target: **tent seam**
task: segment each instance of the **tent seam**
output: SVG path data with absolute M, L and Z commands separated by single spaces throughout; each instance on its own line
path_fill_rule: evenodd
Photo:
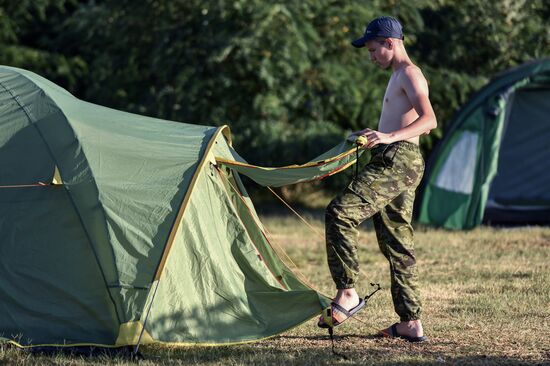
M 36 120 L 31 111 L 19 101 L 19 97 L 11 92 L 1 81 L 0 84 L 5 91 L 9 94 L 10 94 L 13 99 L 23 110 L 27 116 L 32 125 Z M 23 75 L 22 76 L 24 77 L 32 83 L 32 81 L 27 78 Z M 37 86 L 37 85 L 33 83 L 35 86 L 41 90 L 43 90 Z

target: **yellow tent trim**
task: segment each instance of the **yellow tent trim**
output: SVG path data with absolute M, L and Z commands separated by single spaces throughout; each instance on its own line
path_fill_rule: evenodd
M 223 125 L 222 128 L 222 133 L 226 140 L 229 146 L 232 147 L 232 137 L 230 127 L 227 125 Z
M 229 127 L 224 125 L 217 129 L 212 136 L 204 152 L 204 154 L 195 171 L 188 188 L 170 232 L 163 254 L 155 275 L 154 281 L 159 280 L 163 271 L 178 229 L 181 222 L 188 203 L 196 183 L 198 177 L 204 166 L 211 159 L 210 153 L 216 140 L 220 134 L 224 134 L 224 136 L 230 136 L 228 129 Z
M 59 170 L 57 166 L 55 166 L 54 173 L 52 180 L 52 184 L 57 185 L 61 185 L 63 184 L 61 176 Z
M 143 330 L 143 327 L 142 323 L 138 321 L 124 323 L 120 325 L 118 337 L 115 344 L 118 346 L 133 345 L 137 344 L 141 333 L 143 331 L 143 335 L 141 339 L 140 344 L 150 344 L 155 343 L 154 339 L 151 336 L 147 331 L 148 330 Z
M 120 347 L 116 345 L 112 345 L 93 343 L 78 343 L 66 344 L 68 343 L 60 344 L 42 344 L 22 345 L 16 341 L 0 338 L 0 344 L 6 342 L 4 343 L 10 344 L 22 349 L 30 349 L 34 347 L 79 347 L 91 346 L 98 347 L 113 348 Z

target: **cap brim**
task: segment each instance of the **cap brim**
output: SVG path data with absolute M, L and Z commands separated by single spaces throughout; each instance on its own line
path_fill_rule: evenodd
M 368 36 L 364 35 L 364 36 L 351 42 L 352 45 L 357 48 L 361 48 L 365 47 L 366 43 L 376 37 L 374 36 Z

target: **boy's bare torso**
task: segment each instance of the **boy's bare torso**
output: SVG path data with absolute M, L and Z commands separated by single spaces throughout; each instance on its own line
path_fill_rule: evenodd
M 384 97 L 382 109 L 378 127 L 378 131 L 385 133 L 391 133 L 409 125 L 419 117 L 419 115 L 414 108 L 404 90 L 404 84 L 406 81 L 407 75 L 403 72 L 405 68 L 402 68 L 393 72 L 388 84 Z M 419 145 L 419 136 L 405 140 Z M 427 89 L 427 83 L 424 78 L 422 84 Z M 418 68 L 412 64 L 406 67 Z

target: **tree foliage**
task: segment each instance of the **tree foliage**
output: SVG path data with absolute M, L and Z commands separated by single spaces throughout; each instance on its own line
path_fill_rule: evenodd
M 301 2 L 254 0 L 87 0 L 22 0 L 18 1 L 0 0 L 0 62 L 37 72 L 68 89 L 79 98 L 127 111 L 185 122 L 210 125 L 228 124 L 233 129 L 237 149 L 253 163 L 275 165 L 307 160 L 343 138 L 348 131 L 376 126 L 389 73 L 370 64 L 368 52 L 350 47 L 350 41 L 361 35 L 368 20 L 380 14 L 394 15 L 402 21 L 406 37 L 405 44 L 412 58 L 423 70 L 430 84 L 431 98 L 441 128 L 422 139 L 423 149 L 428 154 L 452 116 L 471 94 L 495 74 L 530 59 L 544 57 L 550 53 L 550 5 L 544 0 L 493 1 L 463 0 L 370 1 L 367 7 L 362 1 L 314 0 Z
M 70 55 L 51 41 L 61 32 L 59 24 L 63 22 L 68 11 L 76 5 L 75 0 L 0 0 L 0 64 L 29 69 L 43 75 L 68 88 L 73 90 L 82 74 L 85 64 L 84 60 L 77 55 Z

